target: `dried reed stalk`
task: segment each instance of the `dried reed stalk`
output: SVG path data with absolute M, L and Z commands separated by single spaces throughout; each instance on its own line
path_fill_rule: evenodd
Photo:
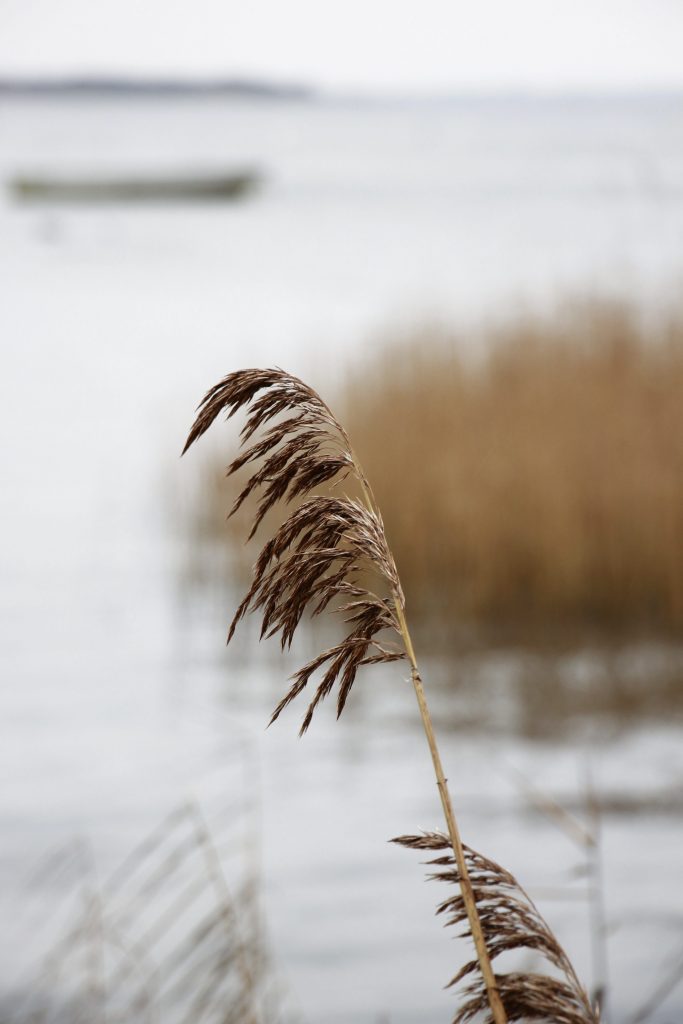
M 208 392 L 201 402 L 184 451 L 203 435 L 220 413 L 249 409 L 241 435 L 242 452 L 229 466 L 228 475 L 250 465 L 252 473 L 235 502 L 231 514 L 255 491 L 261 492 L 250 538 L 270 509 L 280 501 L 302 500 L 263 548 L 254 567 L 253 581 L 230 626 L 228 643 L 241 619 L 252 610 L 262 615 L 261 637 L 279 635 L 282 648 L 288 647 L 306 609 L 314 616 L 331 609 L 343 617 L 348 628 L 344 639 L 307 663 L 293 675 L 290 688 L 273 712 L 271 723 L 304 690 L 313 676 L 323 673 L 301 724 L 301 734 L 308 729 L 317 706 L 337 686 L 337 715 L 342 712 L 360 667 L 407 658 L 430 752 L 454 858 L 454 873 L 475 949 L 485 1005 L 494 1024 L 507 1024 L 506 991 L 514 1014 L 517 1003 L 510 984 L 504 992 L 492 969 L 489 946 L 495 937 L 482 920 L 471 879 L 466 851 L 462 844 L 405 615 L 405 601 L 377 502 L 344 429 L 318 394 L 299 379 L 279 369 L 249 369 L 229 374 Z M 318 486 L 354 477 L 360 487 L 363 500 L 311 494 Z M 545 1011 L 545 990 L 529 992 L 529 1007 L 537 997 L 539 1009 Z

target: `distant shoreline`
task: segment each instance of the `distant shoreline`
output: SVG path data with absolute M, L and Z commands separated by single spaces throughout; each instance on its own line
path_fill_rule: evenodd
M 683 89 L 669 88 L 636 90 L 632 89 L 597 91 L 539 91 L 514 88 L 489 91 L 444 91 L 432 93 L 376 92 L 356 89 L 330 88 L 321 89 L 313 85 L 234 77 L 189 78 L 168 76 L 155 78 L 120 75 L 85 75 L 17 76 L 0 74 L 0 97 L 33 98 L 128 98 L 135 97 L 164 99 L 189 98 L 227 98 L 272 101 L 325 101 L 335 103 L 372 105 L 419 104 L 526 104 L 537 105 L 614 103 L 627 102 L 670 102 L 683 103 Z
M 190 79 L 174 78 L 145 79 L 133 77 L 80 76 L 76 77 L 22 78 L 0 78 L 0 95 L 27 96 L 140 96 L 174 97 L 183 96 L 233 96 L 239 98 L 302 100 L 313 98 L 316 94 L 314 88 L 304 85 L 275 83 L 264 81 L 233 78 Z

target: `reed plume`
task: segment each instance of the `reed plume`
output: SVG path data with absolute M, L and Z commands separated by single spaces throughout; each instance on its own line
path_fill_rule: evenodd
M 515 950 L 525 950 L 540 955 L 554 973 L 510 972 L 495 975 L 499 991 L 509 1021 L 545 1020 L 561 1024 L 596 1024 L 598 1017 L 566 954 L 533 902 L 512 874 L 496 863 L 468 847 L 464 847 L 465 857 L 490 959 Z M 391 841 L 407 848 L 432 852 L 449 851 L 428 861 L 428 865 L 439 868 L 429 875 L 430 879 L 460 885 L 459 867 L 450 852 L 450 837 L 437 831 L 427 833 L 397 837 Z M 454 1024 L 468 1024 L 487 1010 L 487 993 L 478 974 L 478 960 L 469 960 L 448 983 L 449 988 L 475 975 L 463 991 L 464 999 L 454 1019 Z M 456 927 L 467 922 L 468 917 L 462 896 L 459 892 L 438 904 L 437 913 L 447 915 L 446 925 Z
M 261 494 L 249 537 L 253 536 L 265 516 L 279 502 L 300 502 L 263 547 L 254 568 L 252 585 L 238 608 L 229 629 L 228 643 L 241 619 L 251 611 L 261 614 L 261 637 L 279 635 L 282 648 L 288 647 L 306 610 L 315 616 L 329 609 L 344 618 L 346 637 L 295 672 L 288 690 L 273 712 L 271 723 L 305 689 L 313 677 L 320 678 L 301 725 L 301 734 L 308 729 L 317 706 L 337 687 L 337 715 L 341 715 L 360 668 L 373 664 L 407 659 L 430 752 L 448 832 L 447 844 L 453 852 L 451 878 L 459 885 L 458 907 L 466 918 L 477 956 L 468 969 L 479 973 L 458 1020 L 468 1021 L 481 1009 L 494 1024 L 518 1019 L 521 1004 L 533 1019 L 547 1019 L 549 982 L 541 985 L 531 977 L 527 989 L 520 975 L 495 976 L 491 963 L 511 926 L 500 907 L 494 915 L 486 900 L 481 907 L 481 868 L 462 844 L 405 615 L 405 600 L 376 500 L 346 432 L 320 396 L 301 380 L 278 368 L 241 370 L 228 375 L 206 393 L 183 451 L 200 438 L 223 411 L 230 417 L 241 408 L 249 410 L 241 435 L 241 452 L 228 468 L 228 476 L 248 466 L 252 473 L 230 510 L 232 515 L 253 492 Z M 312 494 L 321 484 L 337 484 L 350 477 L 360 489 L 361 498 Z M 533 942 L 538 940 L 531 917 L 515 914 L 515 927 Z M 571 1024 L 596 1018 L 566 1016 L 553 1018 Z M 559 1004 L 561 989 L 554 989 Z
M 338 684 L 337 713 L 342 712 L 359 669 L 365 665 L 402 659 L 407 655 L 399 645 L 379 641 L 378 634 L 387 630 L 401 640 L 396 600 L 403 608 L 403 596 L 379 511 L 370 499 L 370 487 L 354 456 L 346 432 L 317 393 L 301 381 L 279 369 L 253 370 L 231 373 L 205 395 L 184 450 L 200 437 L 224 409 L 230 416 L 246 405 L 251 409 L 241 435 L 243 451 L 228 467 L 228 476 L 248 465 L 258 464 L 232 506 L 232 516 L 252 492 L 260 488 L 262 492 L 249 537 L 253 537 L 265 515 L 279 501 L 289 502 L 303 497 L 322 484 L 354 474 L 368 502 L 348 498 L 316 495 L 304 499 L 263 547 L 254 568 L 252 584 L 229 626 L 229 643 L 240 620 L 250 611 L 262 612 L 261 638 L 279 634 L 282 649 L 290 646 L 297 627 L 307 608 L 316 617 L 337 600 L 334 610 L 346 620 L 346 638 L 307 663 L 294 676 L 290 688 L 273 712 L 271 724 L 321 669 L 325 669 L 301 725 L 302 734 L 309 728 L 316 707 Z M 277 418 L 257 441 L 248 444 L 257 430 Z M 377 579 L 379 594 L 369 590 L 368 579 Z

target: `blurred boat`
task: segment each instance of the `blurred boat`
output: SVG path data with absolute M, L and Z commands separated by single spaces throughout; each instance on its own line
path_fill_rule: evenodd
M 9 182 L 10 191 L 17 200 L 27 202 L 77 202 L 92 203 L 125 202 L 218 202 L 239 200 L 254 191 L 261 181 L 261 176 L 253 170 L 243 170 L 216 175 L 89 177 L 18 176 Z

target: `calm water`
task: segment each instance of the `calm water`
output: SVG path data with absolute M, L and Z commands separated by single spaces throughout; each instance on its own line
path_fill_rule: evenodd
M 209 591 L 179 587 L 188 551 L 182 525 L 211 443 L 180 466 L 177 456 L 199 395 L 219 374 L 244 363 L 281 363 L 329 389 L 351 359 L 362 358 L 385 327 L 431 315 L 473 321 L 524 302 L 548 303 L 569 288 L 630 295 L 654 307 L 681 284 L 683 231 L 683 107 L 680 101 L 418 105 L 40 102 L 5 104 L 0 111 L 0 186 L 16 171 L 211 169 L 256 163 L 267 177 L 261 195 L 242 205 L 162 208 L 19 207 L 0 196 L 0 324 L 4 361 L 0 384 L 3 495 L 0 791 L 2 926 L 9 951 L 0 964 L 2 989 L 16 985 L 36 954 L 35 901 L 48 910 L 59 897 L 56 887 L 36 893 L 29 869 L 37 857 L 78 835 L 89 838 L 104 873 L 171 807 L 193 793 L 210 805 L 227 798 L 258 804 L 268 920 L 291 1002 L 312 1022 L 413 1024 L 447 1020 L 453 997 L 440 989 L 457 965 L 458 950 L 430 914 L 439 893 L 422 884 L 419 858 L 386 845 L 392 835 L 439 823 L 437 800 L 409 689 L 399 669 L 362 680 L 342 723 L 326 708 L 304 742 L 296 739 L 296 713 L 265 734 L 268 713 L 289 667 L 263 653 L 255 661 L 248 638 L 226 653 L 222 645 L 228 609 Z M 611 979 L 622 1021 L 674 963 L 683 943 L 683 837 L 680 821 L 683 728 L 675 716 L 622 721 L 590 716 L 550 735 L 529 727 L 530 704 L 518 686 L 529 662 L 501 651 L 453 666 L 461 690 L 437 691 L 446 762 L 468 841 L 516 871 L 538 899 L 586 978 L 591 978 L 587 912 L 574 871 L 582 856 L 553 823 L 530 811 L 511 765 L 580 812 L 586 764 L 608 804 L 603 821 Z M 641 648 L 624 653 L 616 669 L 635 685 L 657 669 L 662 651 Z M 587 652 L 566 658 L 558 671 L 579 693 L 605 666 Z M 683 996 L 673 994 L 660 1021 L 680 1021 Z M 492 714 L 478 714 L 483 694 Z

